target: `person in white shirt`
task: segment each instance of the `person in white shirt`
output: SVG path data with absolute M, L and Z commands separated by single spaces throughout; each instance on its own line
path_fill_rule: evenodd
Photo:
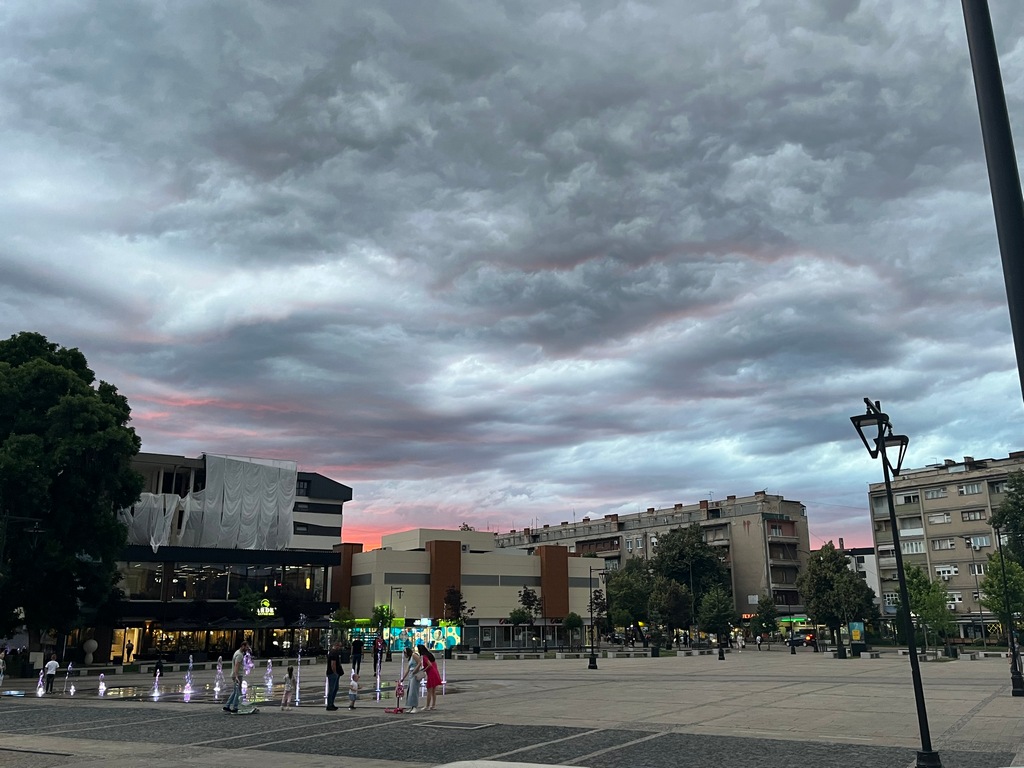
M 51 654 L 50 660 L 46 662 L 44 666 L 46 678 L 45 687 L 45 693 L 52 693 L 56 673 L 59 667 L 59 665 L 56 659 L 56 654 Z

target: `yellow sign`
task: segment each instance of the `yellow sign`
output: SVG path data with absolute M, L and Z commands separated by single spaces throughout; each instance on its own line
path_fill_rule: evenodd
M 273 607 L 268 599 L 262 599 L 256 611 L 258 617 L 273 617 L 276 613 L 276 609 Z

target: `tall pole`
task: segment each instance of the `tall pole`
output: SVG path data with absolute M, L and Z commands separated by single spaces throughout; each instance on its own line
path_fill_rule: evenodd
M 997 545 L 999 552 L 1003 587 L 1004 609 L 1006 614 L 1008 642 L 1011 664 L 1011 680 L 1012 696 L 1017 697 L 1024 696 L 1024 674 L 1022 674 L 1021 662 L 1009 597 L 1009 591 L 1007 581 L 1005 563 L 1001 543 L 1002 534 L 1000 529 L 996 529 Z
M 1024 207 L 1011 130 L 987 0 L 961 0 L 975 85 L 999 246 L 1020 384 L 1024 394 Z
M 593 577 L 594 569 L 591 565 L 589 576 L 590 598 L 589 606 L 590 620 L 590 654 L 589 658 L 588 669 L 598 669 L 596 652 L 595 651 L 595 635 L 594 612 L 594 598 Z
M 983 642 L 983 647 L 987 648 L 987 644 L 986 631 L 980 603 L 981 592 L 980 591 L 980 584 L 977 571 L 975 556 L 975 547 L 973 542 L 973 538 L 965 535 L 964 540 L 971 549 L 972 565 L 972 569 L 976 586 L 976 599 L 978 602 L 978 613 Z
M 895 509 L 890 473 L 898 474 L 909 439 L 905 436 L 892 434 L 892 427 L 887 415 L 881 411 L 880 404 L 865 397 L 867 414 L 850 418 L 873 459 L 881 456 L 886 496 L 893 541 L 899 587 L 900 612 L 907 641 L 922 749 L 917 752 L 916 768 L 941 768 L 941 761 L 938 753 L 932 748 L 915 635 L 911 615 L 911 607 L 904 569 L 898 522 Z M 886 449 L 890 440 L 901 449 L 896 469 L 892 469 Z M 870 439 L 864 431 L 865 427 L 877 427 L 877 437 Z

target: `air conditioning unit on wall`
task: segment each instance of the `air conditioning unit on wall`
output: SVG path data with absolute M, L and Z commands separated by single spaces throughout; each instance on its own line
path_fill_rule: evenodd
M 949 574 L 942 574 L 941 577 L 943 581 L 949 581 L 951 577 Z
M 461 545 L 461 552 L 464 553 L 469 553 L 470 551 L 470 545 L 464 543 L 464 544 Z

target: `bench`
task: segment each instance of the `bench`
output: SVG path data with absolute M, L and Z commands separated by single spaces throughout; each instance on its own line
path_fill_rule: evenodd
M 978 659 L 978 652 L 960 651 L 959 658 L 970 661 L 974 661 Z
M 976 652 L 980 658 L 1009 658 L 1010 654 L 1006 652 L 1001 652 L 979 651 L 981 652 Z
M 698 649 L 698 655 L 717 655 L 717 651 L 710 649 Z
M 605 658 L 638 658 L 643 657 L 645 658 L 650 656 L 650 650 L 637 650 L 624 651 L 608 650 L 604 651 Z
M 687 656 L 685 657 L 693 656 L 694 652 L 695 651 L 687 649 L 683 650 L 677 651 L 677 656 Z
M 520 660 L 529 659 L 534 659 L 539 660 L 544 657 L 544 653 L 534 652 L 494 652 L 494 659 L 498 661 L 504 660 L 506 657 Z
M 585 654 L 580 652 L 555 652 L 556 659 L 581 659 L 589 657 L 589 654 Z
M 453 653 L 453 658 L 456 660 L 461 660 L 470 661 L 478 659 L 478 655 L 474 653 Z
M 881 659 L 881 653 L 877 651 L 862 651 L 860 654 L 860 658 L 877 659 Z

